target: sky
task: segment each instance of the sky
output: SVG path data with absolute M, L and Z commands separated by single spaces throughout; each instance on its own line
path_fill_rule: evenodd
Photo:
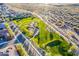
M 79 0 L 0 0 L 1 3 L 47 3 L 45 4 L 52 3 L 79 3 Z

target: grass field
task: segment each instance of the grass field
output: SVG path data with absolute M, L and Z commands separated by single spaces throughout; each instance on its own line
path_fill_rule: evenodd
M 53 32 L 49 32 L 47 28 L 49 27 L 42 21 L 38 18 L 36 17 L 28 17 L 28 18 L 13 20 L 13 21 L 17 26 L 18 24 L 18 26 L 24 35 L 30 38 L 33 43 L 34 41 L 34 44 L 45 51 L 45 55 L 50 55 L 48 56 L 53 55 L 53 56 L 57 55 L 55 56 L 60 55 L 65 55 L 63 56 L 70 55 L 75 55 L 71 52 L 68 52 L 68 51 L 71 47 L 71 45 L 66 42 L 63 38 L 64 37 L 62 37 L 56 33 L 52 31 Z M 34 28 L 38 28 L 39 30 L 38 36 L 37 34 L 35 37 L 33 37 L 34 31 L 34 29 L 30 26 L 33 24 L 34 24 Z

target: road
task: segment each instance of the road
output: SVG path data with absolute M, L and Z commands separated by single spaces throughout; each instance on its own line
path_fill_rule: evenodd
M 76 46 L 77 49 L 78 47 L 78 43 L 79 45 L 78 40 L 77 42 L 78 38 L 79 38 L 76 34 L 77 33 L 70 34 L 68 35 L 69 32 L 73 32 L 69 29 L 71 28 L 69 28 L 65 30 L 60 28 L 54 23 L 49 22 L 48 20 L 51 20 L 48 18 L 47 20 L 46 15 L 44 15 L 40 13 L 37 14 L 37 13 L 29 11 L 22 9 L 16 9 L 18 8 L 14 9 L 21 12 L 23 12 L 27 13 L 28 12 L 36 16 L 46 23 L 51 29 L 60 35 L 69 43 L 71 43 Z M 59 20 L 59 16 L 57 15 L 52 14 L 57 17 L 51 18 L 54 20 Z M 76 39 L 74 39 L 70 36 L 75 36 L 77 39 L 77 40 Z M 62 16 L 60 17 L 64 19 Z M 47 16 L 50 17 L 50 15 Z M 57 11 L 56 10 L 56 12 L 57 12 Z
M 77 33 L 75 33 L 72 29 L 74 28 L 70 28 L 67 24 L 63 24 L 66 25 L 68 28 L 67 27 L 66 32 L 64 31 L 65 29 L 61 28 L 63 30 L 64 34 L 71 38 L 71 40 L 72 38 L 74 42 L 78 45 L 79 45 L 78 41 L 79 43 L 79 35 L 78 37 Z M 64 18 L 65 20 L 64 20 L 66 23 L 66 19 L 63 17 L 63 16 L 73 18 L 74 20 L 78 20 L 76 19 L 67 13 L 62 12 L 63 15 L 61 16 L 63 20 Z M 57 15 L 55 15 L 58 17 L 61 17 Z M 58 7 L 57 9 L 59 10 Z M 52 15 L 52 14 L 51 13 L 51 15 Z M 66 16 L 66 15 L 67 15 L 68 16 Z M 72 34 L 69 34 L 70 33 Z
M 24 43 L 28 44 L 27 43 L 29 44 L 28 48 L 29 46 L 28 52 L 29 54 L 31 50 L 31 54 L 35 56 L 35 55 L 39 56 L 43 56 L 42 55 L 37 49 L 30 41 L 30 39 L 28 39 L 28 38 L 24 36 L 24 33 L 23 35 L 21 31 L 20 31 L 13 22 L 7 22 L 5 18 L 4 19 L 5 15 L 8 15 L 4 13 L 8 10 L 9 9 L 5 9 L 5 12 L 3 12 L 1 9 L 2 15 L 1 17 L 3 18 L 5 24 L 6 21 L 9 25 L 8 28 L 11 30 L 14 37 L 13 39 L 8 42 L 7 43 L 8 43 L 7 46 L 13 44 L 14 44 L 14 43 L 19 35 L 21 34 L 23 38 L 26 39 Z M 15 33 L 13 32 L 13 28 L 12 30 L 11 27 L 12 23 L 14 27 L 16 27 L 16 29 L 18 32 L 15 36 Z M 6 8 L 2 6 L 1 6 L 2 9 Z M 6 42 L 2 43 L 1 44 L 1 45 L 6 43 Z M 26 45 L 25 47 L 27 47 Z
M 72 43 L 74 46 L 75 44 L 78 49 L 77 43 L 74 43 L 74 38 L 73 41 L 71 36 L 67 36 L 67 34 L 66 33 L 61 30 L 63 29 L 57 28 L 59 27 L 54 24 L 50 24 L 52 23 L 48 21 L 49 20 L 44 17 L 47 16 L 40 13 L 38 14 L 34 12 L 28 11 L 24 9 L 21 9 L 17 8 L 15 9 L 16 12 L 16 9 L 18 10 L 17 11 L 23 12 L 27 13 L 28 12 L 36 16 L 46 23 L 49 27 L 53 29 L 53 31 L 54 31 L 63 37 L 68 43 Z M 58 18 L 54 18 L 54 20 L 58 20 Z M 10 8 L 11 8 L 11 7 L 10 6 Z M 13 10 L 14 10 L 14 9 L 13 8 Z M 55 14 L 55 16 L 56 16 L 56 15 Z M 48 15 L 48 17 L 49 17 L 49 16 Z M 58 17 L 59 17 L 59 16 L 58 15 Z M 53 19 L 53 18 L 52 17 L 52 19 Z
M 30 41 L 30 39 L 28 39 L 28 38 L 23 35 L 25 34 L 22 34 L 22 33 L 16 25 L 12 22 L 10 23 L 14 25 L 13 26 L 17 27 L 17 30 L 19 34 L 14 36 L 16 37 L 15 39 L 16 41 L 17 36 L 19 36 L 20 33 L 26 40 L 26 43 L 30 43 L 28 44 L 32 47 L 30 48 L 33 48 L 35 52 L 33 53 L 39 54 L 37 55 L 42 56 L 42 54 L 38 51 L 36 47 L 34 46 L 33 45 Z M 13 41 L 12 40 L 12 42 L 13 42 Z

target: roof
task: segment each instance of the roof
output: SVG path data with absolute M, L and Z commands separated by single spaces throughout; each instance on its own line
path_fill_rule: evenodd
M 0 28 L 5 28 L 5 27 L 4 23 L 1 23 L 0 26 Z

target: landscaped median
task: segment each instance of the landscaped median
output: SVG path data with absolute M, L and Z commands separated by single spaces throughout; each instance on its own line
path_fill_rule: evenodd
M 15 33 L 11 30 L 9 23 L 5 22 L 6 29 L 7 29 L 10 35 L 11 40 L 13 38 Z
M 14 46 L 16 46 L 16 49 L 20 56 L 28 56 L 28 55 L 25 49 L 21 43 L 18 43 Z

